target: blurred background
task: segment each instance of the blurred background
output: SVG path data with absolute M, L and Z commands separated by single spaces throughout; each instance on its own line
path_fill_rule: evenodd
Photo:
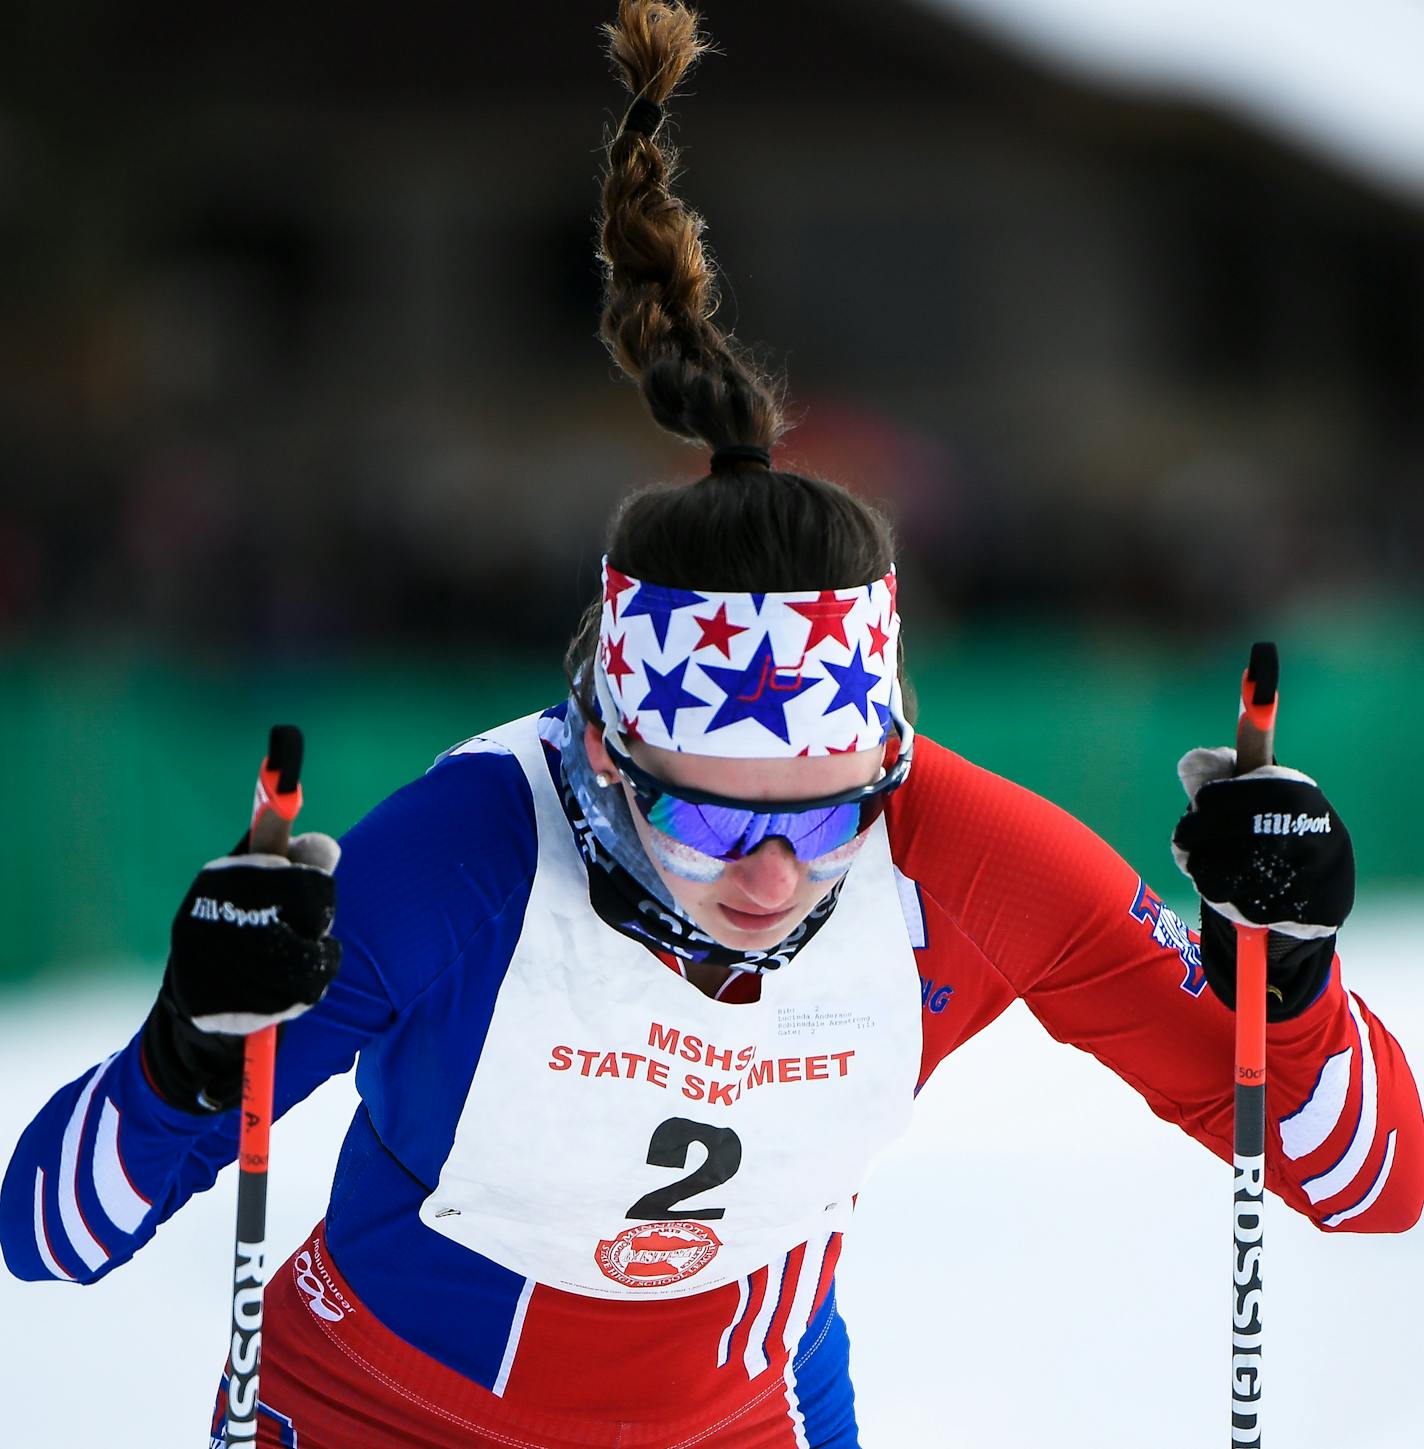
M 4 977 L 44 974 L 84 958 L 158 955 L 175 887 L 234 833 L 267 723 L 289 716 L 308 729 L 311 821 L 339 831 L 449 743 L 559 694 L 559 652 L 594 584 L 608 512 L 631 486 L 698 475 L 705 460 L 658 433 L 597 342 L 596 177 L 601 136 L 621 104 L 594 34 L 607 0 L 564 0 L 555 11 L 416 0 L 402 7 L 251 4 L 237 14 L 157 0 L 12 6 L 0 78 L 0 737 L 10 768 L 0 852 Z M 1406 59 L 1424 21 L 1388 0 L 1342 19 L 1332 7 L 1255 7 L 1245 22 L 1165 0 L 1143 18 L 1114 0 L 716 1 L 706 7 L 719 46 L 674 111 L 686 187 L 724 270 L 724 318 L 788 370 L 800 420 L 781 456 L 887 502 L 899 520 L 908 646 L 929 733 L 1062 801 L 1166 885 L 1177 754 L 1228 734 L 1237 671 L 1254 636 L 1279 636 L 1286 674 L 1285 756 L 1320 773 L 1359 839 L 1366 884 L 1421 880 L 1395 773 L 1424 702 L 1424 423 L 1424 106 Z
M 630 487 L 698 476 L 706 460 L 658 434 L 598 343 L 594 229 L 600 144 L 623 104 L 595 35 L 613 1 L 195 6 L 168 0 L 18 0 L 7 7 L 0 61 L 0 755 L 0 1020 L 29 1053 L 0 1049 L 17 1132 L 51 1089 L 133 1030 L 160 971 L 170 916 L 195 868 L 238 837 L 268 725 L 291 718 L 308 734 L 307 823 L 338 833 L 452 742 L 561 695 L 560 652 L 594 586 L 608 513 Z M 1193 917 L 1166 845 L 1182 801 L 1172 766 L 1187 747 L 1230 739 L 1239 673 L 1253 638 L 1276 637 L 1283 653 L 1282 758 L 1317 775 L 1354 832 L 1361 875 L 1359 972 L 1378 974 L 1383 1015 L 1424 1049 L 1424 996 L 1409 997 L 1424 919 L 1417 742 L 1424 709 L 1424 87 L 1424 16 L 1411 1 L 1226 0 L 705 0 L 718 47 L 672 110 L 687 196 L 704 215 L 723 276 L 724 320 L 788 371 L 798 422 L 780 458 L 884 501 L 898 517 L 907 647 L 926 732 L 1078 813 Z M 68 1031 L 75 997 L 106 1003 L 91 1040 Z

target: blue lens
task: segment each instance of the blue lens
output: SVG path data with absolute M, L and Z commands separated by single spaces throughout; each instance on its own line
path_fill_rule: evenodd
M 814 861 L 840 850 L 868 830 L 884 812 L 890 795 L 905 781 L 911 765 L 913 729 L 900 720 L 901 748 L 877 782 L 818 800 L 769 802 L 760 810 L 728 798 L 687 787 L 681 795 L 634 762 L 618 740 L 606 730 L 603 743 L 627 782 L 641 814 L 654 829 L 691 849 L 712 858 L 730 862 L 749 854 L 770 838 L 782 838 L 801 862 Z
M 839 804 L 792 813 L 768 813 L 688 801 L 663 791 L 653 801 L 634 791 L 641 811 L 653 828 L 704 854 L 724 860 L 737 860 L 772 838 L 783 838 L 799 860 L 811 860 L 841 848 L 869 826 L 884 808 L 884 796 L 873 797 L 863 802 Z

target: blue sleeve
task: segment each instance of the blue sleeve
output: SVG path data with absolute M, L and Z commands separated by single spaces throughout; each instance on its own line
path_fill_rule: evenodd
M 443 1162 L 476 1065 L 503 978 L 519 938 L 538 859 L 533 797 L 522 767 L 512 755 L 485 744 L 478 752 L 448 755 L 421 780 L 379 808 L 351 834 L 350 894 L 381 903 L 354 922 L 337 919 L 344 946 L 384 981 L 395 1015 L 389 1027 L 362 1057 L 356 1083 L 379 1141 L 411 1172 L 432 1183 Z M 362 836 L 369 829 L 398 841 L 396 848 L 365 849 Z M 386 813 L 399 810 L 404 820 L 394 832 Z M 440 809 L 428 808 L 438 795 Z
M 277 1059 L 275 1108 L 279 1116 L 328 1078 L 348 1070 L 361 1048 L 388 1030 L 399 1014 L 478 933 L 491 902 L 498 911 L 532 879 L 532 801 L 519 764 L 507 754 L 467 754 L 446 757 L 431 772 L 384 801 L 344 836 L 337 880 L 336 934 L 344 942 L 341 970 L 321 1004 L 285 1027 Z M 237 1110 L 202 1118 L 165 1104 L 147 1080 L 136 1035 L 123 1049 L 55 1094 L 21 1136 L 0 1187 L 0 1249 L 11 1272 L 21 1279 L 93 1282 L 130 1258 L 189 1197 L 208 1188 L 237 1151 Z

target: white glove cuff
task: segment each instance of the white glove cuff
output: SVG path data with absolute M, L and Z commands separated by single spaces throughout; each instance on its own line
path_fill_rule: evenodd
M 207 862 L 204 869 L 222 869 L 246 866 L 269 869 L 297 866 L 316 869 L 329 874 L 333 872 L 340 858 L 341 850 L 337 841 L 330 836 L 319 832 L 309 832 L 292 837 L 287 856 L 259 852 L 226 856 Z
M 218 1013 L 192 1018 L 192 1025 L 206 1033 L 245 1036 L 300 1016 L 312 1008 L 306 1003 L 297 1003 L 280 1013 L 269 1015 L 245 1012 Z
M 1202 897 L 1204 903 L 1234 924 L 1258 928 L 1263 925 L 1272 932 L 1302 940 L 1319 940 L 1335 935 L 1340 928 L 1335 926 L 1304 924 L 1290 921 L 1262 923 L 1245 918 L 1230 902 L 1215 902 Z M 1185 858 L 1174 845 L 1173 852 L 1185 873 L 1183 862 Z
M 1194 803 L 1197 792 L 1206 784 L 1231 779 L 1285 779 L 1312 785 L 1317 783 L 1314 779 L 1295 769 L 1278 765 L 1263 766 L 1238 776 L 1234 774 L 1236 763 L 1236 750 L 1232 747 L 1195 748 L 1182 756 L 1177 765 L 1177 773 L 1189 801 Z

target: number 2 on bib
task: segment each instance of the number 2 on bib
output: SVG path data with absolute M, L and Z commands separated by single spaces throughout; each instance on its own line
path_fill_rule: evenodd
M 668 1185 L 645 1194 L 628 1209 L 625 1217 L 640 1220 L 685 1219 L 709 1221 L 723 1218 L 726 1209 L 719 1207 L 688 1209 L 678 1206 L 681 1199 L 695 1196 L 727 1182 L 740 1168 L 743 1147 L 735 1131 L 682 1118 L 669 1118 L 653 1131 L 646 1160 L 651 1167 L 682 1168 L 686 1166 L 689 1148 L 695 1141 L 703 1146 L 707 1154 L 704 1162 L 688 1175 Z

